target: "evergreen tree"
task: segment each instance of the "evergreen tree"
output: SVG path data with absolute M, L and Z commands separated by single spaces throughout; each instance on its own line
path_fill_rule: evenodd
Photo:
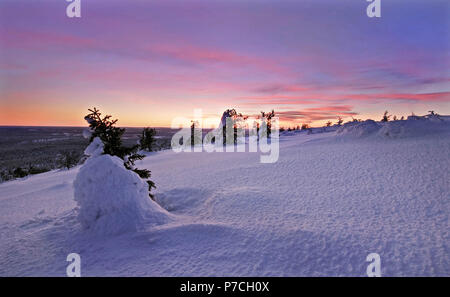
M 391 116 L 392 115 L 388 115 L 388 111 L 386 110 L 381 121 L 384 122 L 388 122 Z
M 141 148 L 142 149 L 150 152 L 153 151 L 155 142 L 155 138 L 154 137 L 156 134 L 156 130 L 152 128 L 147 127 L 145 128 L 144 128 L 140 137 L 140 141 L 139 141 Z
M 150 170 L 135 168 L 135 162 L 138 160 L 142 160 L 145 156 L 137 153 L 140 147 L 138 144 L 131 147 L 125 147 L 122 143 L 122 137 L 126 129 L 122 128 L 116 127 L 117 119 L 111 120 L 112 116 L 108 115 L 102 117 L 100 111 L 94 107 L 93 109 L 89 109 L 89 113 L 85 118 L 92 132 L 90 139 L 90 143 L 97 137 L 104 143 L 104 154 L 116 156 L 124 160 L 124 167 L 136 173 L 148 183 L 149 195 L 153 200 L 155 198 L 151 193 L 152 188 L 156 188 L 154 182 L 150 180 L 151 174 Z

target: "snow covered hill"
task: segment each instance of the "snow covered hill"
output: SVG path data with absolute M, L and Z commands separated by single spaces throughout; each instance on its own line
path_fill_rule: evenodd
M 103 235 L 83 230 L 78 220 L 73 193 L 73 182 L 80 168 L 67 171 L 55 171 L 0 184 L 0 276 L 65 276 L 68 253 L 80 253 L 82 276 L 314 276 L 366 276 L 367 254 L 378 253 L 381 257 L 382 276 L 450 276 L 449 257 L 450 169 L 450 129 L 447 121 L 418 130 L 420 124 L 414 123 L 413 128 L 400 126 L 412 121 L 397 124 L 366 123 L 367 128 L 342 127 L 335 132 L 307 134 L 303 132 L 286 134 L 280 138 L 280 156 L 277 163 L 262 164 L 257 153 L 175 153 L 167 151 L 150 154 L 139 166 L 149 168 L 157 185 L 156 201 L 170 213 L 171 218 L 165 224 L 144 226 L 141 230 L 113 235 Z

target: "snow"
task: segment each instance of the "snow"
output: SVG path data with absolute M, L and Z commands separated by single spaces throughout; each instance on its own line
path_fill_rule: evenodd
M 339 132 L 332 126 L 327 134 L 317 129 L 311 135 L 301 131 L 280 138 L 280 155 L 277 163 L 262 164 L 258 153 L 175 153 L 171 151 L 152 153 L 136 166 L 150 169 L 157 186 L 155 199 L 162 207 L 145 197 L 141 180 L 123 171 L 122 161 L 110 156 L 91 157 L 83 166 L 63 171 L 54 171 L 0 184 L 0 276 L 65 276 L 68 253 L 81 254 L 81 276 L 366 276 L 366 256 L 377 252 L 381 257 L 382 276 L 450 276 L 449 259 L 449 177 L 450 134 L 448 121 L 431 119 L 378 123 L 363 123 L 341 127 Z M 91 207 L 103 213 L 97 221 L 90 212 Z M 82 191 L 74 196 L 74 179 L 76 188 Z M 99 189 L 95 187 L 101 180 L 105 184 Z
M 98 235 L 118 234 L 126 232 L 131 232 L 155 225 L 166 223 L 170 220 L 170 214 L 163 209 L 149 198 L 148 191 L 148 185 L 135 173 L 125 168 L 121 159 L 117 157 L 108 155 L 103 155 L 89 158 L 86 162 L 80 169 L 74 182 L 74 198 L 79 207 L 78 218 L 83 228 L 94 232 Z
M 350 122 L 345 124 L 337 130 L 338 137 L 347 138 L 358 138 L 370 136 L 373 137 L 399 138 L 418 137 L 428 136 L 432 135 L 445 133 L 450 131 L 450 122 L 444 117 L 439 117 L 435 116 L 431 117 L 417 117 L 411 116 L 405 122 L 404 120 L 398 121 L 380 122 L 378 123 L 372 120 L 368 120 L 363 122 Z
M 376 121 L 370 120 L 366 120 L 368 121 L 360 122 L 352 122 L 344 124 L 344 125 L 337 130 L 337 134 L 342 137 L 359 138 L 367 136 L 372 135 L 377 132 L 378 132 L 381 127 L 381 124 L 374 122 Z
M 91 139 L 90 138 L 92 134 L 92 130 L 90 129 L 84 129 L 82 133 L 83 138 L 87 139 Z
M 104 145 L 100 138 L 97 137 L 93 139 L 93 140 L 88 146 L 85 150 L 84 153 L 86 156 L 90 156 L 94 157 L 99 156 L 104 153 Z

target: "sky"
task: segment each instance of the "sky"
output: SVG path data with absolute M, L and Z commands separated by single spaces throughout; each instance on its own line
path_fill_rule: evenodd
M 381 18 L 369 18 L 365 10 L 370 3 L 364 0 L 166 0 L 160 1 L 128 0 L 81 0 L 81 18 L 67 18 L 66 13 L 67 2 L 63 0 L 1 0 L 0 5 L 0 125 L 85 126 L 83 118 L 89 108 L 96 107 L 118 119 L 121 126 L 169 126 L 176 117 L 193 117 L 195 109 L 202 108 L 203 116 L 215 122 L 225 109 L 232 108 L 249 116 L 274 109 L 284 127 L 306 124 L 318 126 L 341 117 L 348 121 L 354 118 L 380 120 L 385 109 L 398 117 L 413 114 L 426 114 L 430 109 L 442 114 L 450 114 L 450 2 L 446 0 L 381 0 Z

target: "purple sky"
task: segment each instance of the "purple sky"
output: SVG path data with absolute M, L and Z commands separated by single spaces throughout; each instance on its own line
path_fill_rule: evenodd
M 445 0 L 412 1 L 396 0 L 382 0 L 382 18 L 367 18 L 365 0 L 271 0 L 137 1 L 81 0 L 82 18 L 66 18 L 65 10 L 68 3 L 63 0 L 44 1 L 2 0 L 0 4 L 0 125 L 84 125 L 82 120 L 87 108 L 95 106 L 120 119 L 120 124 L 127 126 L 170 126 L 172 119 L 178 116 L 192 116 L 194 108 L 202 108 L 205 116 L 215 117 L 226 108 L 234 108 L 246 114 L 254 114 L 275 108 L 285 125 L 307 123 L 318 125 L 341 116 L 345 118 L 380 119 L 385 109 L 396 115 L 422 114 L 432 109 L 441 114 L 450 114 L 450 3 Z

